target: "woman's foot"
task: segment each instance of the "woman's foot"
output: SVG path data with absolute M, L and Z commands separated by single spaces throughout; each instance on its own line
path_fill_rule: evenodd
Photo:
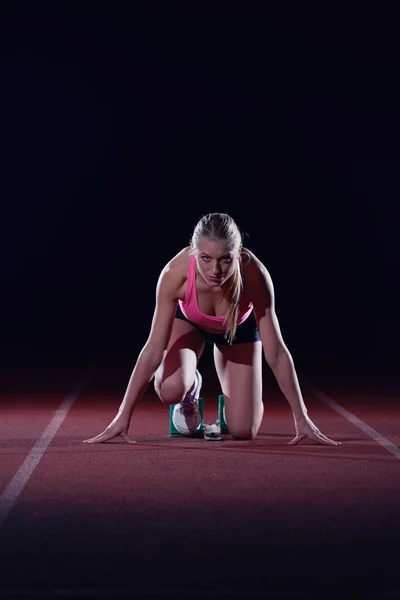
M 191 435 L 197 432 L 201 426 L 202 420 L 198 403 L 202 382 L 202 378 L 198 370 L 196 369 L 194 385 L 190 393 L 188 393 L 183 401 L 175 405 L 172 416 L 173 423 L 177 430 L 183 435 Z

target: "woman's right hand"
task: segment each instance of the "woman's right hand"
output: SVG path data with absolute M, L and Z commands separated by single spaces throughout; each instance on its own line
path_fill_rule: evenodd
M 119 417 L 117 416 L 104 431 L 95 437 L 84 440 L 84 443 L 98 443 L 105 442 L 118 436 L 122 437 L 124 441 L 130 444 L 134 444 L 138 442 L 134 440 L 128 436 L 129 421 L 125 418 Z

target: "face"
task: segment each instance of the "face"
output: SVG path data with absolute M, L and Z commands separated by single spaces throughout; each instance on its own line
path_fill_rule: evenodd
M 238 258 L 238 252 L 233 249 L 224 242 L 211 241 L 203 238 L 199 240 L 196 250 L 197 260 L 197 266 L 200 273 L 206 282 L 211 287 L 220 287 L 232 275 L 235 269 Z

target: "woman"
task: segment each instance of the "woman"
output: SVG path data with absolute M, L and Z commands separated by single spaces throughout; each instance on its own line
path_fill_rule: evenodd
M 271 278 L 266 268 L 252 252 L 242 247 L 242 236 L 235 222 L 228 214 L 211 213 L 202 217 L 195 227 L 190 244 L 169 261 L 160 274 L 156 291 L 156 305 L 149 336 L 139 355 L 117 415 L 103 433 L 84 441 L 90 443 L 105 442 L 119 435 L 128 443 L 136 443 L 127 433 L 136 402 L 145 392 L 153 376 L 156 391 L 162 402 L 174 405 L 174 418 L 178 426 L 189 434 L 196 431 L 199 421 L 198 401 L 202 381 L 196 366 L 207 341 L 214 344 L 214 360 L 225 403 L 225 417 L 230 434 L 237 439 L 254 439 L 263 419 L 262 384 L 262 352 L 293 412 L 296 434 L 290 444 L 295 444 L 307 437 L 324 444 L 340 444 L 324 436 L 310 419 L 301 394 L 292 358 L 282 338 L 274 305 L 274 290 Z

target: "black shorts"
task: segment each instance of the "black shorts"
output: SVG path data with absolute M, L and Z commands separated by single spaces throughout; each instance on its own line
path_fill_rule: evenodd
M 253 311 L 248 318 L 241 324 L 237 328 L 235 337 L 232 343 L 232 345 L 244 343 L 260 341 L 260 337 Z M 181 309 L 178 303 L 175 317 L 188 322 L 196 328 L 203 336 L 206 343 L 221 345 L 228 345 L 229 343 L 224 337 L 225 333 L 211 333 L 202 329 L 196 324 L 186 318 Z

